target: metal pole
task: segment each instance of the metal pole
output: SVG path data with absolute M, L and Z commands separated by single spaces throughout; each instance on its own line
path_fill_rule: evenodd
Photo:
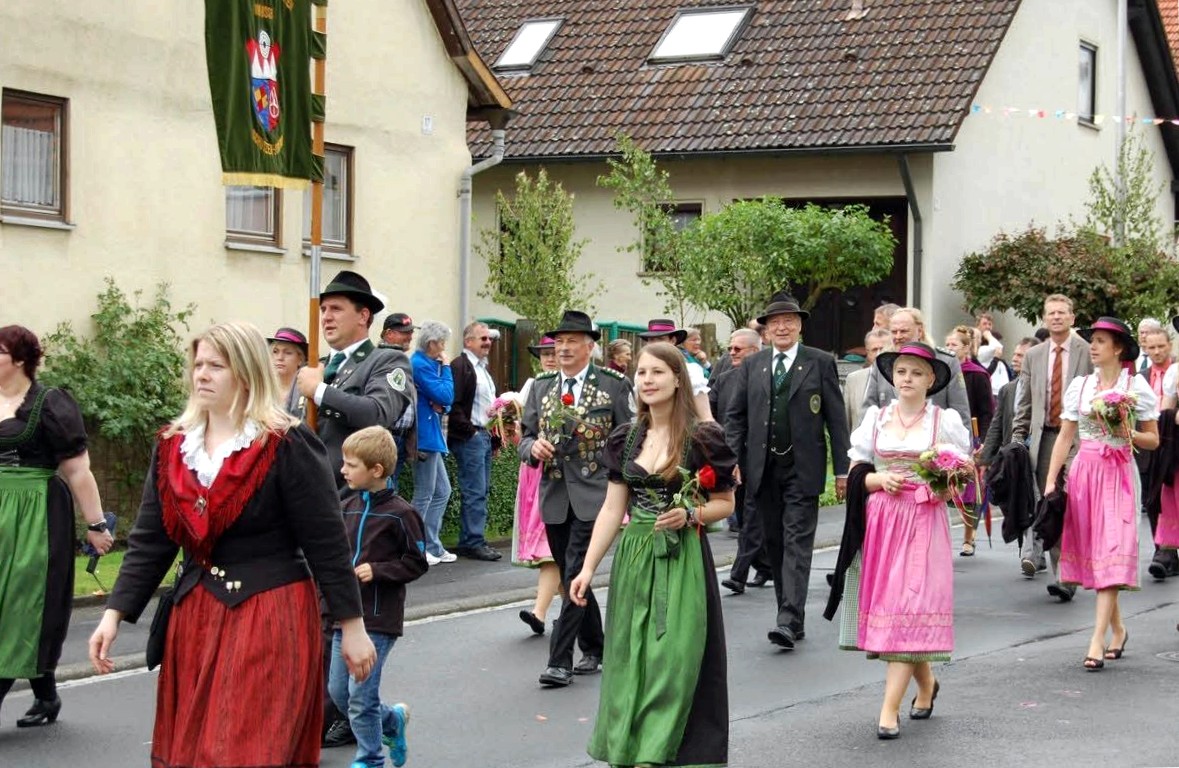
M 1121 246 L 1124 241 L 1125 226 L 1124 215 L 1125 189 L 1124 170 L 1122 163 L 1127 121 L 1126 92 L 1126 41 L 1128 34 L 1128 0 L 1118 0 L 1117 23 L 1117 57 L 1116 114 L 1120 117 L 1116 122 L 1115 140 L 1116 146 L 1114 178 L 1117 203 L 1115 218 L 1114 246 Z
M 314 365 L 319 362 L 319 294 L 321 285 L 322 231 L 323 207 L 323 180 L 312 181 L 311 194 L 310 271 L 309 286 L 308 363 Z M 313 95 L 325 96 L 326 72 L 326 58 L 316 58 L 313 64 Z M 315 120 L 312 124 L 313 155 L 324 158 L 324 122 Z M 326 35 L 327 29 L 327 9 L 326 5 L 313 5 L 313 28 L 315 32 Z M 312 398 L 307 399 L 304 419 L 310 428 L 315 429 L 317 422 L 317 408 Z

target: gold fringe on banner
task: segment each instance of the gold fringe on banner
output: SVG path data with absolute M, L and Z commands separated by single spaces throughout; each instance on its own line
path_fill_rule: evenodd
M 291 178 L 272 174 L 240 172 L 222 173 L 222 185 L 227 186 L 247 186 L 270 187 L 298 190 L 308 189 L 310 183 L 307 179 Z M 322 169 L 322 158 L 315 158 L 319 163 Z

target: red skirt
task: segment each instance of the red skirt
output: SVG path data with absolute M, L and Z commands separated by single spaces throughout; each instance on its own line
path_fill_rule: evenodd
M 322 662 L 318 602 L 312 581 L 308 579 L 258 594 L 233 609 L 225 606 L 199 585 L 174 608 L 169 624 L 165 654 L 161 667 L 151 757 L 155 768 L 216 768 L 246 766 L 261 768 L 312 768 L 319 765 L 323 706 Z

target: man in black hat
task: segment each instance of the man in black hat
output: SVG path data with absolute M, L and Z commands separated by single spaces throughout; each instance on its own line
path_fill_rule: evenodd
M 837 497 L 844 498 L 848 468 L 849 431 L 833 355 L 798 343 L 806 313 L 789 295 L 776 294 L 759 321 L 767 326 L 771 346 L 746 359 L 733 373 L 733 392 L 725 407 L 723 423 L 728 444 L 737 453 L 747 494 L 754 496 L 763 525 L 764 546 L 771 565 L 778 608 L 775 627 L 768 632 L 769 641 L 789 651 L 804 637 L 805 606 L 818 514 L 818 497 L 825 488 L 828 435 L 831 443 L 831 460 L 835 471 Z
M 382 344 L 404 352 L 408 352 L 416 326 L 409 315 L 399 312 L 388 315 L 385 319 L 381 336 Z
M 566 311 L 558 328 L 543 334 L 555 341 L 559 370 L 539 374 L 530 389 L 521 422 L 523 435 L 518 449 L 521 460 L 534 466 L 543 463 L 545 470 L 541 480 L 539 502 L 552 554 L 560 570 L 564 594 L 569 595 L 569 585 L 582 569 L 595 521 L 605 498 L 608 480 L 601 458 L 606 439 L 615 427 L 630 422 L 634 413 L 632 384 L 622 373 L 592 364 L 592 352 L 600 333 L 584 312 Z M 584 608 L 565 598 L 551 638 L 548 665 L 538 680 L 545 687 L 569 686 L 574 674 L 593 674 L 601 669 L 604 638 L 601 614 L 591 589 L 586 590 Z M 576 640 L 582 652 L 581 660 L 573 666 L 573 648 Z
M 417 460 L 417 449 L 416 388 L 411 377 L 407 387 L 409 403 L 405 411 L 391 430 L 397 449 L 397 464 L 391 477 L 394 488 L 398 485 L 400 474 L 407 460 Z M 409 315 L 400 312 L 388 315 L 384 321 L 379 347 L 396 350 L 409 355 L 409 349 L 416 326 Z
M 301 395 L 319 406 L 317 432 L 327 450 L 329 462 L 339 489 L 345 485 L 341 469 L 343 463 L 342 444 L 349 435 L 365 427 L 376 425 L 391 429 L 409 406 L 412 370 L 405 354 L 396 350 L 375 348 L 368 336 L 375 314 L 383 309 L 384 303 L 373 294 L 367 280 L 357 273 L 345 270 L 338 273 L 320 294 L 320 320 L 322 337 L 333 354 L 321 358 L 319 366 L 306 365 L 299 370 L 295 384 Z M 333 747 L 355 742 L 346 717 L 336 710 L 325 691 L 324 746 Z M 330 625 L 325 625 L 325 660 L 330 663 Z

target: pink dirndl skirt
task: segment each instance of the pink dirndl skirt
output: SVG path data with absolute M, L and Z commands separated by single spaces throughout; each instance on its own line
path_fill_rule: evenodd
M 953 647 L 953 584 L 951 540 L 945 502 L 929 491 L 928 485 L 907 483 L 899 493 L 893 496 L 881 491 L 870 494 L 867 504 L 859 599 L 858 646 L 865 651 L 882 656 L 914 657 L 913 661 L 947 659 Z
M 1176 485 L 1163 485 L 1160 494 L 1160 512 L 1157 523 L 1155 535 L 1155 545 L 1164 548 L 1179 548 L 1179 477 L 1176 477 Z
M 1083 440 L 1068 473 L 1067 504 L 1062 532 L 1059 576 L 1061 583 L 1078 585 L 1087 589 L 1102 589 L 1114 587 L 1138 588 L 1138 501 L 1137 472 L 1129 446 L 1112 446 L 1097 440 Z
M 541 516 L 539 501 L 539 488 L 543 470 L 541 466 L 534 467 L 522 462 L 519 470 L 512 561 L 517 564 L 528 565 L 538 565 L 553 560 L 544 523 Z

